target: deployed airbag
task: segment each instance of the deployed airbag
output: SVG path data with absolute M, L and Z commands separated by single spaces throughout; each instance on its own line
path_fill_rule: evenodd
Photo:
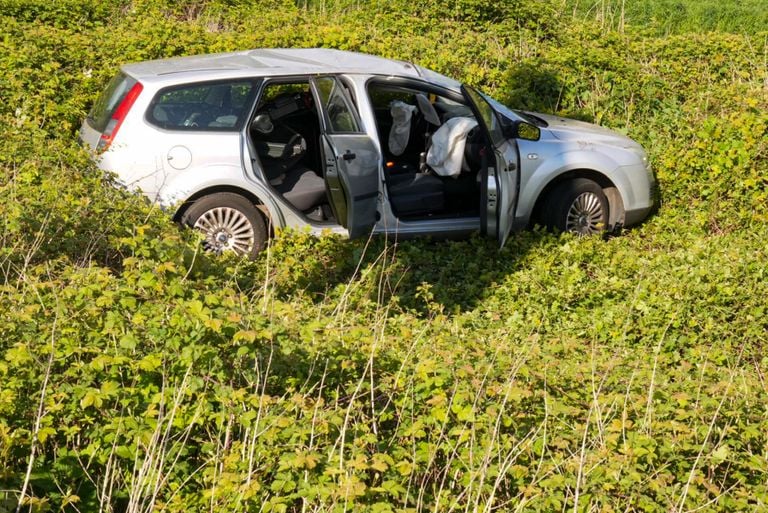
M 446 120 L 432 136 L 431 143 L 425 162 L 440 176 L 455 177 L 461 173 L 464 160 L 464 153 L 467 136 L 472 129 L 476 127 L 478 123 L 475 119 L 467 117 L 457 117 Z
M 399 156 L 403 154 L 408 144 L 411 127 L 411 119 L 413 114 L 417 108 L 402 101 L 396 100 L 391 102 L 390 107 L 390 111 L 393 121 L 390 131 L 388 144 L 390 152 L 393 156 Z

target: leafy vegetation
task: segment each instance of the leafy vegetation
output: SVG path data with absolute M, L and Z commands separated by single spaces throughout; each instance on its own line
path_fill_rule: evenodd
M 768 13 L 762 0 L 742 0 L 737 2 L 710 0 L 691 1 L 687 0 L 566 0 L 565 3 L 575 17 L 594 20 L 602 26 L 620 30 L 630 25 L 636 28 L 645 28 L 661 34 L 717 31 L 754 34 L 765 30 L 768 25 Z
M 691 32 L 698 19 L 687 15 L 656 32 L 605 22 L 572 5 L 534 0 L 375 3 L 214 0 L 61 1 L 0 0 L 0 131 L 0 511 L 554 511 L 760 511 L 768 503 L 766 314 L 768 241 L 768 75 L 765 31 Z M 628 133 L 648 148 L 660 181 L 663 203 L 655 217 L 618 237 L 581 239 L 537 231 L 516 235 L 502 251 L 482 238 L 450 242 L 317 239 L 304 234 L 281 234 L 255 263 L 200 254 L 198 239 L 138 196 L 121 190 L 94 168 L 77 142 L 77 127 L 94 98 L 121 62 L 263 46 L 328 46 L 412 60 L 483 87 L 512 104 L 592 120 Z M 762 12 L 735 11 L 734 26 L 750 26 Z M 659 12 L 671 3 L 645 1 Z M 677 2 L 696 13 L 700 4 Z

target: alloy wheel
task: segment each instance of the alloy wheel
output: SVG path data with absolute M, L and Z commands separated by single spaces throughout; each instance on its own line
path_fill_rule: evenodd
M 225 251 L 233 251 L 238 254 L 244 255 L 250 253 L 255 243 L 255 236 L 252 224 L 244 213 L 234 208 L 228 207 L 217 207 L 206 211 L 194 222 L 194 228 L 202 231 L 205 235 L 205 249 L 217 253 L 221 253 Z
M 566 230 L 581 235 L 588 235 L 601 232 L 605 228 L 604 223 L 605 214 L 602 203 L 598 195 L 592 192 L 585 192 L 576 197 L 568 209 L 566 221 Z

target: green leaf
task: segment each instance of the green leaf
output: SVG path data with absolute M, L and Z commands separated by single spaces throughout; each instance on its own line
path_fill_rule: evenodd
M 128 350 L 132 350 L 136 349 L 138 341 L 136 337 L 133 332 L 129 332 L 119 339 L 119 346 L 124 349 Z

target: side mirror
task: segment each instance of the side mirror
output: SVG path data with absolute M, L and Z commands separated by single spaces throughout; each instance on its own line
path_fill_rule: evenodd
M 503 132 L 506 138 L 516 138 L 533 141 L 539 141 L 541 133 L 539 127 L 521 120 L 518 120 L 504 126 Z

